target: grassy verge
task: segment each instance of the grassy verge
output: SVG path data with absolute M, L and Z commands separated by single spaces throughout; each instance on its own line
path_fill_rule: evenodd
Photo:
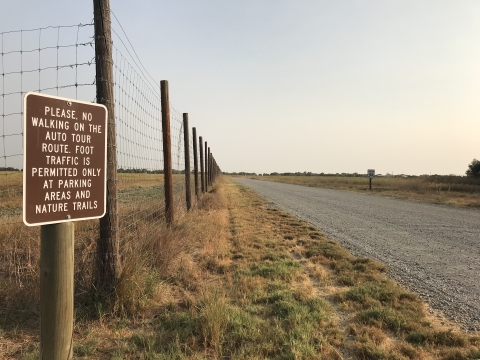
M 433 203 L 462 207 L 467 207 L 480 208 L 480 183 L 478 178 L 472 178 L 456 176 L 437 176 L 409 177 L 405 178 L 401 177 L 378 177 L 373 179 L 372 184 L 372 191 L 369 190 L 369 179 L 365 177 L 329 176 L 248 176 L 254 179 L 294 184 L 306 186 L 351 191 L 398 198 L 423 201 Z
M 165 229 L 151 242 L 138 244 L 126 263 L 124 280 L 118 290 L 114 308 L 99 304 L 92 308 L 77 308 L 74 342 L 76 358 L 97 359 L 413 359 L 475 359 L 480 357 L 480 340 L 478 336 L 461 332 L 452 325 L 441 325 L 435 318 L 429 317 L 424 304 L 416 297 L 385 277 L 385 266 L 371 260 L 354 257 L 334 242 L 329 240 L 315 228 L 275 208 L 248 189 L 225 179 L 219 181 L 211 193 L 206 195 L 196 211 L 186 214 L 170 229 Z M 34 321 L 28 325 L 0 329 L 0 358 L 38 359 L 38 323 Z

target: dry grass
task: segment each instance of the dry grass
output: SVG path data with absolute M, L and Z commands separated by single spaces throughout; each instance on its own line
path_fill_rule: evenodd
M 221 178 L 210 193 L 204 195 L 195 211 L 184 213 L 170 229 L 165 227 L 160 213 L 153 212 L 147 203 L 143 209 L 136 201 L 124 208 L 139 217 L 132 226 L 122 228 L 123 277 L 117 289 L 116 298 L 110 302 L 89 302 L 84 299 L 90 289 L 76 290 L 75 358 L 92 359 L 331 359 L 473 359 L 479 356 L 479 337 L 437 323 L 428 315 L 419 299 L 384 276 L 385 267 L 375 261 L 354 257 L 334 242 L 329 240 L 315 228 L 273 207 L 247 188 Z M 38 316 L 35 312 L 38 297 L 35 293 L 37 236 L 32 236 L 28 247 L 19 241 L 12 247 L 25 264 L 31 264 L 29 292 L 13 289 L 19 280 L 14 278 L 7 280 L 16 302 L 27 295 L 31 296 L 22 320 L 4 309 L 7 291 L 1 293 L 2 319 L 10 318 L 0 326 L 0 358 L 38 359 Z M 89 231 L 95 231 L 93 225 L 85 221 L 78 244 L 76 271 L 82 266 L 86 267 L 93 242 L 87 241 Z M 87 283 L 90 275 L 84 272 L 85 279 L 76 276 L 76 284 Z
M 116 297 L 107 303 L 96 298 L 94 286 L 96 242 L 99 233 L 98 220 L 76 222 L 75 237 L 75 299 L 77 319 L 100 318 L 113 314 L 127 314 L 141 309 L 155 292 L 160 281 L 156 267 L 164 271 L 178 257 L 192 246 L 190 242 L 194 235 L 189 233 L 189 226 L 184 226 L 181 219 L 173 229 L 167 229 L 163 219 L 163 189 L 160 182 L 164 180 L 162 175 L 137 174 L 136 177 L 129 174 L 119 174 L 119 213 L 121 226 L 118 235 L 120 240 L 124 269 L 121 280 L 117 288 Z M 0 207 L 0 339 L 12 337 L 37 337 L 39 324 L 39 250 L 40 246 L 39 227 L 26 227 L 22 222 L 21 216 L 22 196 L 22 172 L 1 172 L 0 177 L 0 196 L 2 201 Z M 177 187 L 176 200 L 177 213 L 180 218 L 185 211 L 182 179 L 183 175 L 176 175 L 173 180 Z M 5 352 L 15 354 L 18 346 Z M 0 358 L 3 358 L 2 347 L 0 343 Z M 158 253 L 158 247 L 168 250 Z
M 189 213 L 185 212 L 184 189 L 180 180 L 185 178 L 181 175 L 173 176 L 178 188 L 176 192 L 176 223 L 168 229 L 163 218 L 163 193 L 157 181 L 163 180 L 162 175 L 141 175 L 136 178 L 130 174 L 119 174 L 123 184 L 128 186 L 120 186 L 119 212 L 120 220 L 119 236 L 122 256 L 122 276 L 116 288 L 115 297 L 107 300 L 97 298 L 94 287 L 96 239 L 98 235 L 98 220 L 76 222 L 75 261 L 75 296 L 76 330 L 81 333 L 95 324 L 103 328 L 104 324 L 115 322 L 117 318 L 127 318 L 135 322 L 140 321 L 154 307 L 181 297 L 180 286 L 172 286 L 176 282 L 195 287 L 195 255 L 203 245 L 217 254 L 221 248 L 214 239 L 220 236 L 215 230 L 215 221 L 220 225 L 229 219 L 226 213 L 217 216 L 218 208 L 223 206 L 221 197 L 213 193 L 205 194 L 197 205 L 199 209 Z M 38 274 L 39 256 L 39 228 L 23 226 L 20 215 L 1 217 L 0 250 L 0 358 L 35 358 L 38 353 L 39 309 L 39 278 Z M 79 343 L 79 352 L 89 352 L 98 346 L 94 336 L 89 344 Z M 13 174 L 5 185 L 9 187 L 21 180 L 18 174 Z
M 325 176 L 249 176 L 252 178 L 260 180 L 296 184 L 306 186 L 352 191 L 392 197 L 404 199 L 408 199 L 455 206 L 480 208 L 480 181 L 476 178 L 471 178 L 456 176 L 448 176 L 402 177 L 377 177 L 372 180 L 372 191 L 369 190 L 369 179 L 365 177 Z

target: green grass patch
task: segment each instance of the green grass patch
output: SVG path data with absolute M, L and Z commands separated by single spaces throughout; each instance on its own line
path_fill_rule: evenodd
M 300 270 L 301 266 L 298 262 L 291 260 L 281 260 L 268 263 L 255 264 L 250 267 L 250 272 L 251 276 L 260 276 L 272 280 L 278 280 L 291 281 L 296 273 Z
M 98 345 L 98 341 L 96 340 L 91 340 L 85 343 L 74 344 L 74 353 L 76 357 L 87 357 L 92 355 L 96 352 Z
M 392 331 L 397 334 L 407 331 L 411 330 L 414 325 L 409 321 L 405 318 L 404 314 L 392 308 L 388 307 L 377 307 L 371 309 L 359 312 L 356 316 L 356 320 L 360 323 L 366 325 L 374 326 L 379 328 L 386 329 Z
M 448 347 L 465 347 L 468 343 L 468 339 L 464 334 L 451 331 L 435 331 L 428 329 L 422 331 L 413 331 L 408 334 L 405 339 L 408 342 L 415 345 L 440 345 Z

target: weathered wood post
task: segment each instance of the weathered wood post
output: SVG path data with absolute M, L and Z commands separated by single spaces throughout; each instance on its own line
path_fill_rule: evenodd
M 212 178 L 212 182 L 214 182 L 216 179 L 216 174 L 215 163 L 215 159 L 212 153 L 212 174 L 213 174 Z
M 216 161 L 214 157 L 212 155 L 213 160 L 213 164 L 212 168 L 213 166 L 214 181 L 215 181 L 218 175 L 217 170 Z
M 210 147 L 208 147 L 208 178 L 208 182 L 207 180 L 209 186 L 212 186 L 211 171 L 211 156 Z
M 41 346 L 41 359 L 63 360 L 73 358 L 73 321 L 74 299 L 74 222 L 69 222 L 41 226 L 40 286 Z
M 212 156 L 211 164 L 212 180 L 212 186 L 215 181 L 216 176 L 214 164 L 215 164 L 215 159 L 213 153 L 211 154 Z
M 117 170 L 116 147 L 116 130 L 115 125 L 113 67 L 110 10 L 109 0 L 94 0 L 94 18 L 96 73 L 96 89 L 97 103 L 104 104 L 108 111 L 107 140 L 107 183 L 106 213 L 100 220 L 100 236 L 97 242 L 97 289 L 103 292 L 110 293 L 114 291 L 116 283 L 120 276 L 121 269 L 120 265 L 119 246 L 117 235 L 118 228 L 117 205 Z
M 205 181 L 204 164 L 203 145 L 203 141 L 201 135 L 199 138 L 200 162 L 200 166 L 201 180 L 201 187 L 202 193 L 205 193 Z
M 213 168 L 215 181 L 218 175 L 217 171 L 216 162 L 215 158 L 213 158 Z
M 98 219 L 104 216 L 107 206 L 106 198 L 107 142 L 108 116 L 106 106 L 34 93 L 26 93 L 24 100 L 24 142 L 23 221 L 27 226 L 41 225 L 40 234 L 40 268 L 38 273 L 40 282 L 40 346 L 41 358 L 59 360 L 71 359 L 73 354 L 72 340 L 74 319 L 74 224 L 71 220 Z M 65 144 L 58 147 L 62 154 L 69 154 L 68 145 L 70 149 L 79 148 L 78 141 L 67 135 L 78 135 L 72 131 L 83 130 L 81 121 L 88 121 L 90 125 L 89 146 L 89 154 L 96 154 L 96 157 L 72 157 L 71 162 L 65 162 L 65 168 L 54 167 L 40 175 L 38 169 L 53 164 L 49 160 L 57 151 L 53 145 L 50 149 L 44 146 L 46 140 L 50 146 L 54 144 L 49 127 L 37 126 L 33 121 L 38 115 L 43 116 L 55 117 L 53 108 L 58 116 L 60 112 L 69 114 L 73 124 L 69 127 L 62 125 L 63 137 L 57 136 L 56 141 Z M 88 195 L 89 203 L 81 202 L 74 198 L 82 197 L 81 192 L 63 191 L 62 181 L 66 183 L 68 178 L 79 183 L 81 187 L 89 187 Z M 102 273 L 100 268 L 95 280 L 115 269 L 109 262 L 103 262 L 108 271 Z M 111 290 L 116 282 L 98 282 L 105 287 L 98 290 Z M 95 174 L 88 174 L 86 165 L 96 169 Z M 112 255 L 107 254 L 111 260 Z
M 213 167 L 214 161 L 215 163 L 215 158 L 213 157 L 213 153 L 210 153 L 210 171 L 212 174 L 212 176 L 210 176 L 212 184 L 212 186 L 215 181 L 215 169 Z
M 185 154 L 184 158 L 185 162 L 185 179 L 186 195 L 186 199 L 187 211 L 191 210 L 192 205 L 191 192 L 191 183 L 190 179 L 191 175 L 190 166 L 190 155 L 189 130 L 188 117 L 188 113 L 183 113 L 183 117 L 184 139 L 184 148 Z
M 197 141 L 196 128 L 194 127 L 192 128 L 193 144 L 194 165 L 194 179 L 195 195 L 198 201 L 199 195 L 198 172 L 198 162 L 197 145 Z
M 162 79 L 161 84 L 161 97 L 162 119 L 163 146 L 164 168 L 164 176 L 165 206 L 166 220 L 168 225 L 172 224 L 174 220 L 173 188 L 172 166 L 171 147 L 170 120 L 170 107 L 168 85 L 168 81 Z
M 208 178 L 209 174 L 208 163 L 209 158 L 207 141 L 205 141 L 205 192 L 208 193 L 208 189 L 209 183 Z

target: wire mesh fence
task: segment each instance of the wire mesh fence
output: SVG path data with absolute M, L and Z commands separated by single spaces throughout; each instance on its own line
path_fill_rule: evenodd
M 0 33 L 1 62 L 0 141 L 0 288 L 4 287 L 5 293 L 0 290 L 0 297 L 6 296 L 6 292 L 14 286 L 21 289 L 26 283 L 38 284 L 39 238 L 39 227 L 26 227 L 22 221 L 22 180 L 24 131 L 23 127 L 24 97 L 26 93 L 32 91 L 90 102 L 96 102 L 95 48 L 93 24 L 79 24 Z M 116 131 L 117 186 L 118 236 L 120 244 L 120 255 L 128 247 L 132 247 L 138 239 L 155 238 L 165 226 L 165 202 L 161 96 L 159 84 L 153 81 L 129 44 L 128 39 L 113 27 L 114 34 L 113 63 L 115 121 Z M 191 173 L 185 174 L 185 148 L 183 114 L 170 105 L 171 121 L 171 150 L 175 213 L 179 215 L 186 211 L 186 195 L 185 175 L 189 176 L 193 204 L 196 205 L 192 137 L 188 141 Z M 75 232 L 75 290 L 78 297 L 88 293 L 94 283 L 96 254 L 100 228 L 98 220 L 77 221 Z
M 21 202 L 22 192 L 21 187 L 22 177 L 18 170 L 23 168 L 23 100 L 26 92 L 31 91 L 77 99 L 87 99 L 92 102 L 95 98 L 95 91 L 94 44 L 91 36 L 93 29 L 91 24 L 81 24 L 70 26 L 49 27 L 32 30 L 13 31 L 0 33 L 0 57 L 1 88 L 0 113 L 1 117 L 0 156 L 0 195 L 2 201 L 0 207 L 1 223 L 21 223 Z
M 183 134 L 184 130 L 183 123 L 183 115 L 170 104 L 171 128 L 172 154 L 172 171 L 174 195 L 174 208 L 176 213 L 183 210 L 186 206 L 185 195 L 185 164 L 184 143 Z M 184 196 L 175 196 L 175 194 L 181 194 Z
M 24 97 L 25 93 L 31 91 L 64 97 L 89 101 L 95 101 L 95 75 L 93 31 L 93 24 L 80 24 L 69 26 L 53 26 L 30 30 L 11 31 L 0 33 L 0 60 L 1 86 L 0 113 L 1 117 L 0 156 L 0 286 L 7 291 L 13 286 L 20 289 L 26 287 L 28 283 L 38 284 L 39 238 L 39 227 L 28 228 L 22 223 L 23 139 L 24 131 L 23 127 Z M 78 269 L 85 267 L 79 262 Z M 78 235 L 83 238 L 81 230 Z
M 114 59 L 114 82 L 115 116 L 117 143 L 117 181 L 119 237 L 123 243 L 138 237 L 155 236 L 162 220 L 160 214 L 164 210 L 163 165 L 161 115 L 160 95 L 158 91 L 143 75 L 122 53 L 118 48 L 114 48 L 113 55 Z

